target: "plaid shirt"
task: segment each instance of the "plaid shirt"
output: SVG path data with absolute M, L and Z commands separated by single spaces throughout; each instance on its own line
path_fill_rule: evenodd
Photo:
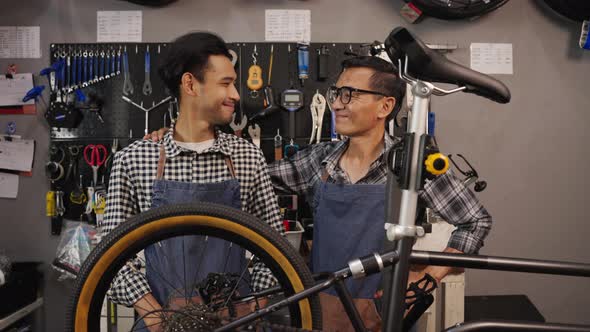
M 484 240 L 491 228 L 492 218 L 476 197 L 452 172 L 448 172 L 426 183 L 419 195 L 433 211 L 456 228 L 449 241 L 447 246 L 468 253 L 477 253 L 482 246 Z M 304 150 L 300 151 L 291 158 L 275 162 L 269 165 L 269 173 L 276 190 L 281 193 L 304 195 L 308 202 L 313 202 L 315 188 L 321 181 L 323 169 L 327 170 L 328 176 L 327 182 L 331 183 L 350 184 L 351 182 L 347 174 L 339 167 L 339 161 L 348 146 L 348 139 L 337 142 L 326 142 L 314 145 Z M 371 165 L 366 175 L 356 183 L 360 184 L 386 184 L 387 172 L 386 153 L 384 152 Z M 394 144 L 394 140 L 386 133 L 384 151 L 388 151 Z
M 246 140 L 218 131 L 213 146 L 199 153 L 178 146 L 174 141 L 171 129 L 165 136 L 163 142 L 167 157 L 165 168 L 165 180 L 196 183 L 210 183 L 226 181 L 232 178 L 224 157 L 230 156 L 234 165 L 236 177 L 240 184 L 241 202 L 243 210 L 266 222 L 280 233 L 285 234 L 276 197 L 268 175 L 266 162 L 261 151 Z M 109 188 L 104 221 L 100 224 L 103 237 L 133 215 L 149 210 L 151 206 L 153 183 L 156 177 L 159 154 L 159 144 L 148 140 L 138 140 L 116 154 L 109 181 Z M 108 295 L 112 302 L 130 306 L 150 291 L 145 275 L 138 271 L 139 261 L 135 260 L 124 266 L 111 284 Z M 251 277 L 251 286 L 255 291 L 273 286 L 276 280 L 263 264 L 255 264 Z

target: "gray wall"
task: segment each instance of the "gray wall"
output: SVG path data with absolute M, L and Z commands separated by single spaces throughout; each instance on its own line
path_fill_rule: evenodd
M 590 179 L 585 173 L 589 161 L 587 143 L 590 136 L 585 130 L 590 121 L 590 100 L 585 80 L 590 75 L 590 52 L 577 49 L 579 26 L 559 17 L 545 7 L 542 2 L 515 0 L 490 15 L 474 21 L 449 22 L 429 19 L 410 28 L 429 43 L 457 43 L 460 48 L 449 57 L 463 64 L 469 65 L 469 43 L 474 42 L 512 43 L 514 52 L 514 75 L 498 75 L 512 90 L 512 103 L 499 105 L 474 96 L 459 94 L 434 100 L 433 105 L 437 113 L 438 142 L 447 153 L 465 153 L 490 185 L 479 196 L 494 218 L 494 227 L 481 254 L 575 261 L 590 263 L 586 204 L 590 203 L 586 194 Z M 181 0 L 165 9 L 143 9 L 143 42 L 168 41 L 191 29 L 207 29 L 217 32 L 228 41 L 264 41 L 264 9 L 312 9 L 312 41 L 363 42 L 385 38 L 393 27 L 406 24 L 398 14 L 402 1 L 371 0 L 305 1 L 236 0 L 212 2 Z M 21 177 L 18 200 L 0 200 L 0 246 L 18 260 L 40 260 L 48 264 L 53 258 L 59 238 L 49 236 L 49 223 L 44 214 L 44 199 L 48 186 L 43 170 L 48 144 L 48 128 L 42 116 L 44 108 L 41 104 L 37 116 L 0 116 L 0 129 L 10 120 L 17 120 L 18 133 L 37 140 L 33 178 Z M 48 65 L 47 51 L 50 43 L 96 42 L 96 10 L 131 10 L 143 8 L 120 1 L 60 0 L 18 0 L 4 6 L 0 19 L 3 25 L 41 25 L 42 58 L 37 60 L 18 60 L 19 70 L 23 72 L 37 72 Z M 589 323 L 590 281 L 580 278 L 470 271 L 467 276 L 467 293 L 471 295 L 486 294 L 527 294 L 549 321 Z M 56 275 L 47 267 L 45 322 L 48 331 L 62 331 L 68 285 L 55 281 Z M 0 59 L 1 70 L 14 60 Z

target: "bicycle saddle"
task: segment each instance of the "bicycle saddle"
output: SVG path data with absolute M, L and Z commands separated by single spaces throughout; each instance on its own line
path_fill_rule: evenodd
M 399 59 L 404 66 L 406 55 L 408 58 L 408 74 L 422 81 L 435 82 L 454 84 L 460 86 L 465 86 L 464 92 L 471 93 L 487 98 L 499 103 L 508 103 L 511 97 L 509 89 L 501 82 L 494 78 L 470 69 L 449 60 L 435 51 L 427 47 L 422 41 L 415 37 L 406 29 L 402 27 L 396 27 L 389 35 L 384 43 L 386 51 L 395 66 L 397 67 Z

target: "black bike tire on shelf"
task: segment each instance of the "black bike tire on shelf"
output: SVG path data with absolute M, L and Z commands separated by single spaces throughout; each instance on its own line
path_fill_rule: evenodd
M 191 204 L 164 206 L 134 216 L 107 235 L 91 253 L 82 266 L 78 275 L 66 314 L 66 332 L 96 332 L 99 324 L 101 305 L 110 281 L 128 259 L 129 255 L 151 243 L 173 236 L 195 234 L 207 234 L 234 241 L 255 254 L 270 268 L 281 285 L 287 286 L 286 293 L 298 292 L 315 284 L 313 277 L 303 259 L 287 240 L 269 226 L 253 216 L 242 211 L 215 204 L 198 203 Z M 321 309 L 318 295 L 303 300 L 293 306 L 294 316 L 305 329 L 321 329 Z
M 568 0 L 544 0 L 545 3 L 553 10 L 563 16 L 572 20 L 579 22 L 590 19 L 590 1 Z
M 483 15 L 499 8 L 510 0 L 492 0 L 487 3 L 481 0 L 477 1 L 467 9 L 462 9 L 445 6 L 441 1 L 433 0 L 411 0 L 410 2 L 423 12 L 425 15 L 444 20 L 456 20 L 469 18 Z

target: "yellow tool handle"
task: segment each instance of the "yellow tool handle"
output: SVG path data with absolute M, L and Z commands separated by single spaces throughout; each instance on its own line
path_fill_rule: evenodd
M 46 194 L 46 216 L 51 217 L 57 216 L 56 215 L 56 205 L 55 192 L 53 191 L 48 191 Z

